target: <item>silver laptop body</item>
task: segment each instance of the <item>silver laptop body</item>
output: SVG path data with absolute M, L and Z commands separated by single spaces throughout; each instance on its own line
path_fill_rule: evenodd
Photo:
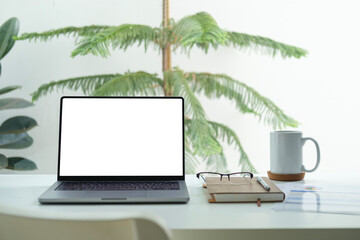
M 162 202 L 185 203 L 189 201 L 189 194 L 185 183 L 184 124 L 184 100 L 180 97 L 62 97 L 60 105 L 60 116 L 58 166 L 57 181 L 39 197 L 39 203 L 158 203 Z

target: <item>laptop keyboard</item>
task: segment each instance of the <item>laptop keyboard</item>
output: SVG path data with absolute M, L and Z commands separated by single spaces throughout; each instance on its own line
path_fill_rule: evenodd
M 60 191 L 124 191 L 122 190 L 128 191 L 151 190 L 180 190 L 179 182 L 170 182 L 168 181 L 164 182 L 160 181 L 154 182 L 155 181 L 149 182 L 141 182 L 135 181 L 137 182 L 64 182 L 59 185 L 55 190 Z

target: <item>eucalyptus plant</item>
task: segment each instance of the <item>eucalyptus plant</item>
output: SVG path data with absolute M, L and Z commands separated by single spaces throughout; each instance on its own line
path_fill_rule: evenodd
M 27 131 L 28 131 L 37 125 L 37 122 L 32 118 L 25 116 L 17 116 L 5 120 L 0 126 L 0 149 L 20 149 L 28 147 L 33 144 L 33 139 L 28 135 Z M 18 35 L 19 29 L 19 20 L 16 18 L 9 18 L 0 28 L 0 60 L 4 58 L 14 45 L 15 42 L 13 37 Z M 23 157 L 7 157 L 3 154 L 0 154 L 0 169 L 3 168 L 15 170 L 32 170 L 37 168 L 35 163 L 32 161 Z M 20 98 L 2 98 L 0 101 L 0 110 L 14 109 L 21 108 L 25 108 L 33 105 L 32 103 Z M 20 88 L 20 86 L 8 86 L 0 89 L 0 95 L 2 95 Z M 1 74 L 1 62 L 0 64 L 0 76 Z
M 199 48 L 206 54 L 210 48 L 227 47 L 232 47 L 239 50 L 250 49 L 261 54 L 272 56 L 280 55 L 284 58 L 294 57 L 299 58 L 304 56 L 308 53 L 300 48 L 275 41 L 265 37 L 251 35 L 222 29 L 209 13 L 201 12 L 188 16 L 176 21 L 169 18 L 169 0 L 163 0 L 163 21 L 160 27 L 154 27 L 136 24 L 123 24 L 114 26 L 94 25 L 79 27 L 67 27 L 40 33 L 35 32 L 22 34 L 17 40 L 34 40 L 47 41 L 60 36 L 74 37 L 76 41 L 76 48 L 71 52 L 72 57 L 91 54 L 105 58 L 109 56 L 113 50 L 124 50 L 133 45 L 144 46 L 145 52 L 152 48 L 162 55 L 162 77 L 155 74 L 141 71 L 78 77 L 55 81 L 40 86 L 32 95 L 33 102 L 55 90 L 62 90 L 67 89 L 76 90 L 80 89 L 85 95 L 104 96 L 132 96 L 136 95 L 181 96 L 185 99 L 185 126 L 186 172 L 192 172 L 199 163 L 199 158 L 206 162 L 208 169 L 219 170 L 226 170 L 226 160 L 221 143 L 224 142 L 235 147 L 240 152 L 239 165 L 242 170 L 256 171 L 243 148 L 239 138 L 233 129 L 221 123 L 209 120 L 197 96 L 202 94 L 211 99 L 223 97 L 235 102 L 237 110 L 245 114 L 252 114 L 262 122 L 276 128 L 283 128 L 287 126 L 298 127 L 298 122 L 284 113 L 280 108 L 271 101 L 246 84 L 222 73 L 199 72 L 187 72 L 177 67 L 173 67 L 171 63 L 172 52 L 181 51 L 189 55 L 192 49 Z

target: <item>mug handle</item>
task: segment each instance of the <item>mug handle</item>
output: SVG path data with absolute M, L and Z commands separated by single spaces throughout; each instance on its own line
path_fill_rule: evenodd
M 315 145 L 317 152 L 317 159 L 316 164 L 314 168 L 310 170 L 305 169 L 304 165 L 302 166 L 302 170 L 305 172 L 311 172 L 315 171 L 318 167 L 320 162 L 320 151 L 319 146 L 317 142 L 317 141 L 312 138 L 303 138 L 301 140 L 302 142 L 302 146 L 304 146 L 305 142 L 308 140 L 312 141 Z

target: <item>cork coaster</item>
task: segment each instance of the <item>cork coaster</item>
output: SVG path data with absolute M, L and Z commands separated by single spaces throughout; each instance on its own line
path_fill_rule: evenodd
M 268 176 L 271 180 L 282 181 L 299 181 L 304 179 L 305 173 L 306 172 L 304 172 L 297 174 L 277 174 L 270 172 L 272 171 L 267 171 Z

